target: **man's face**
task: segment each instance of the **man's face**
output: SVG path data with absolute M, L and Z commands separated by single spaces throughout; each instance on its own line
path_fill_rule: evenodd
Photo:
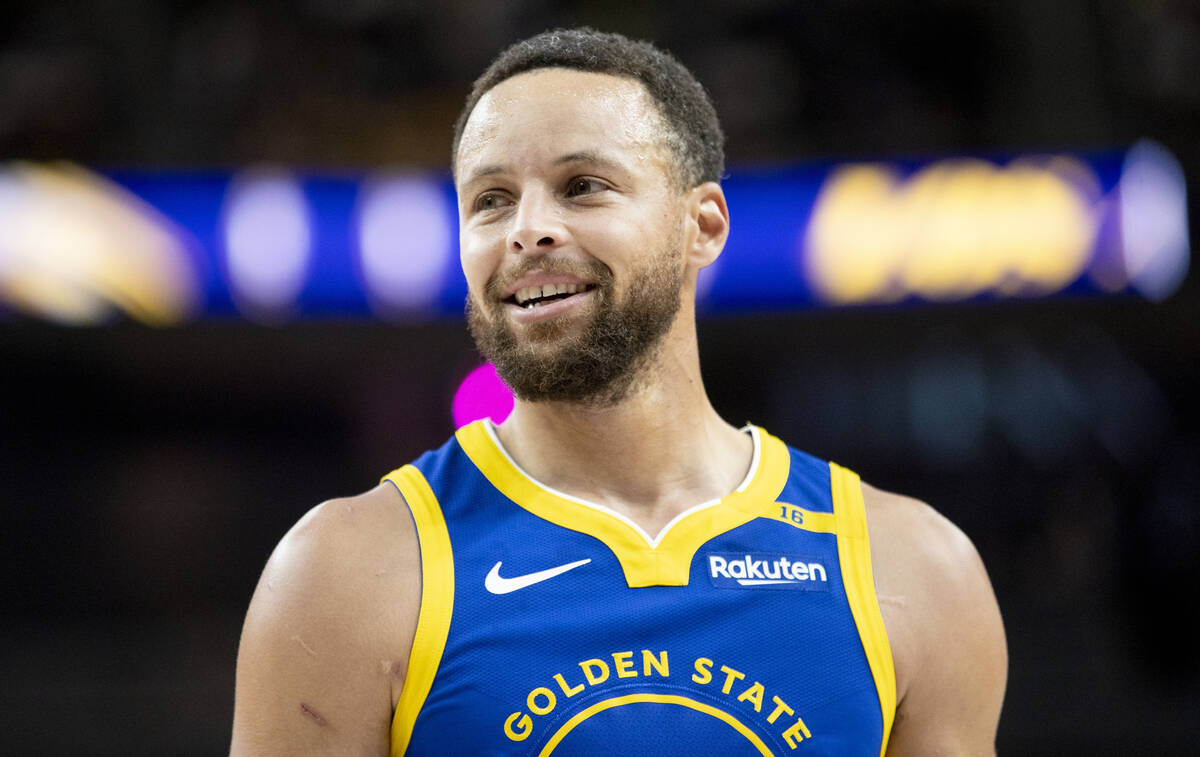
M 468 300 L 469 325 L 480 349 L 519 396 L 529 400 L 552 400 L 607 404 L 620 400 L 646 365 L 679 311 L 683 272 L 681 245 L 683 195 L 671 178 L 671 164 L 657 110 L 639 82 L 619 77 L 561 69 L 541 69 L 515 76 L 496 86 L 479 101 L 465 126 L 457 159 L 461 256 L 470 292 Z

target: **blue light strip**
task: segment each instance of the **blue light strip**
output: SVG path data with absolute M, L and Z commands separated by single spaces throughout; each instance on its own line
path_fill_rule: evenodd
M 457 260 L 457 211 L 453 186 L 447 174 L 317 174 L 256 167 L 236 173 L 114 171 L 95 175 L 72 166 L 0 166 L 0 228 L 0 306 L 69 323 L 97 322 L 107 310 L 161 325 L 201 317 L 246 317 L 271 323 L 311 317 L 374 317 L 401 322 L 461 317 L 466 288 Z M 706 313 L 768 311 L 844 305 L 1135 292 L 1156 300 L 1169 295 L 1184 278 L 1190 254 L 1182 173 L 1169 151 L 1143 141 L 1125 152 L 1090 154 L 806 164 L 735 170 L 724 182 L 733 230 L 723 256 L 701 279 L 701 310 Z M 71 219 L 72 231 L 59 238 L 34 222 L 37 217 Z M 107 239 L 102 231 L 117 228 L 122 235 Z

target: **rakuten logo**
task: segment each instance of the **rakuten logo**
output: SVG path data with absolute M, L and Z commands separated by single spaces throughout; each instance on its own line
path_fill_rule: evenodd
M 714 586 L 723 587 L 766 587 L 825 591 L 829 590 L 827 572 L 823 563 L 805 558 L 763 553 L 713 553 L 708 555 L 709 574 Z

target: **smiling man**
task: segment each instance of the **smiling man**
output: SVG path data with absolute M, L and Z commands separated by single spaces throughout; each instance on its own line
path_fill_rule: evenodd
M 694 309 L 697 273 L 720 255 L 731 225 L 722 189 L 723 137 L 709 98 L 690 73 L 664 51 L 617 35 L 577 30 L 547 32 L 506 49 L 476 83 L 456 128 L 453 156 L 471 333 L 518 399 L 505 423 L 474 422 L 364 495 L 322 503 L 285 535 L 266 567 L 248 612 L 239 655 L 233 745 L 234 754 L 947 755 L 991 754 L 1005 685 L 1006 651 L 1000 616 L 983 566 L 967 537 L 923 503 L 866 486 L 850 471 L 790 448 L 761 428 L 730 426 L 710 406 L 700 375 Z

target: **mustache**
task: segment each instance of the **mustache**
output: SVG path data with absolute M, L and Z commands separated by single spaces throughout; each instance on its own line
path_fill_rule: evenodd
M 566 275 L 576 277 L 592 283 L 598 288 L 605 288 L 612 284 L 613 276 L 610 268 L 598 260 L 593 259 L 585 260 L 537 258 L 525 258 L 511 268 L 495 273 L 485 285 L 485 292 L 490 300 L 502 299 L 514 283 L 524 276 L 534 273 L 542 273 Z

